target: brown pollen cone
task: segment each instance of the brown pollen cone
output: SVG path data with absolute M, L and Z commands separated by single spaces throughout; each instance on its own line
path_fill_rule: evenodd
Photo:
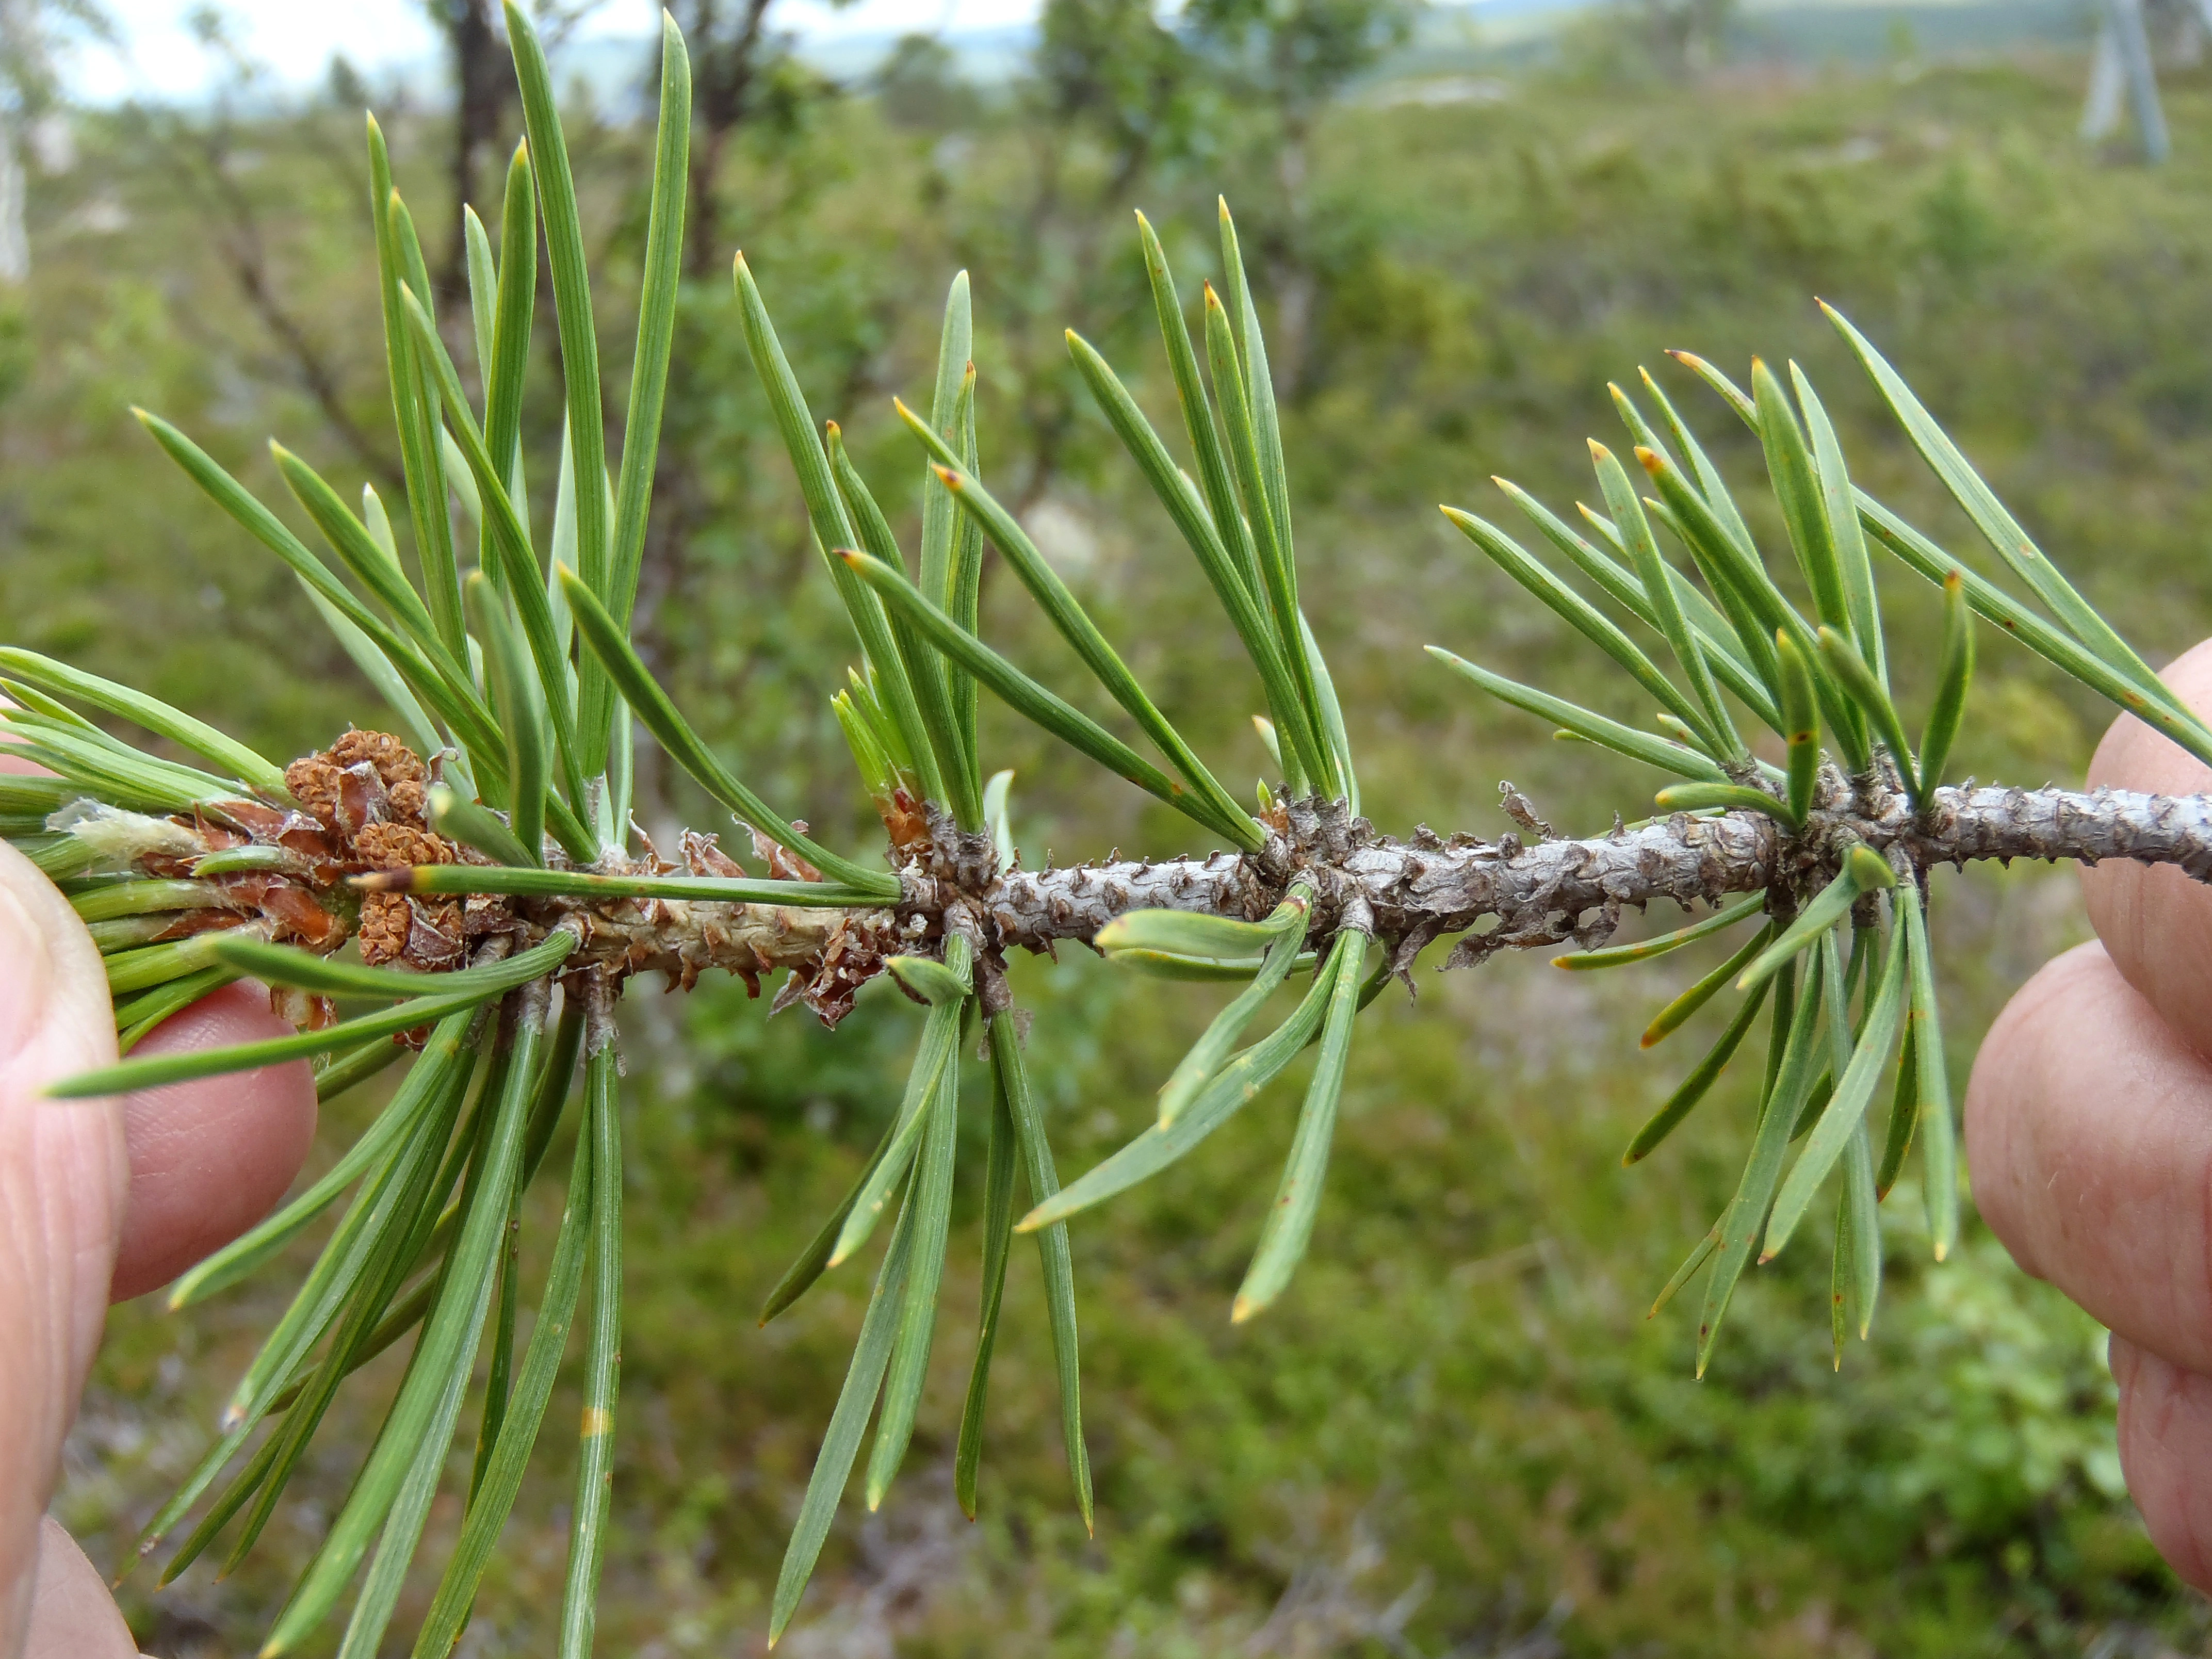
M 398 738 L 388 733 L 354 729 L 344 733 L 326 750 L 295 760 L 286 769 L 287 783 L 295 796 L 330 836 L 342 872 L 348 875 L 455 862 L 456 848 L 426 824 L 427 772 L 421 760 Z M 374 894 L 362 902 L 358 931 L 363 960 L 374 965 L 398 962 L 428 969 L 450 966 L 464 954 L 463 903 L 453 898 L 416 899 L 403 894 Z

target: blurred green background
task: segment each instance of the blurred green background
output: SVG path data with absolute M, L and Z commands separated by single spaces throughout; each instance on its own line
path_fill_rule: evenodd
M 2212 630 L 2212 76 L 2163 66 L 2176 160 L 2158 170 L 2075 135 L 2087 72 L 2080 19 L 1971 30 L 2005 8 L 1925 7 L 1817 50 L 1780 13 L 1602 6 L 1547 33 L 1440 34 L 1434 17 L 1332 0 L 1191 3 L 1176 30 L 1139 0 L 1057 0 L 1011 79 L 922 38 L 836 78 L 763 38 L 707 187 L 717 218 L 686 289 L 641 611 L 642 641 L 722 750 L 839 845 L 872 844 L 826 698 L 854 655 L 754 382 L 731 300 L 728 260 L 742 246 L 819 415 L 840 421 L 910 538 L 920 470 L 889 399 L 926 392 L 945 283 L 975 282 L 984 471 L 1223 775 L 1266 769 L 1231 631 L 1068 368 L 1059 331 L 1098 343 L 1165 426 L 1173 394 L 1152 333 L 1130 209 L 1162 228 L 1187 296 L 1214 270 L 1213 196 L 1238 213 L 1283 394 L 1306 603 L 1342 692 L 1369 811 L 1401 834 L 1417 822 L 1493 836 L 1509 778 L 1572 833 L 1633 817 L 1656 781 L 1478 699 L 1422 655 L 1429 641 L 1634 718 L 1622 681 L 1485 563 L 1436 514 L 1443 500 L 1498 517 L 1512 477 L 1561 508 L 1591 493 L 1583 439 L 1616 439 L 1607 380 L 1645 365 L 1698 424 L 1734 477 L 1757 476 L 1747 434 L 1662 353 L 1696 349 L 1741 377 L 1753 352 L 1797 359 L 1821 387 L 1856 477 L 1959 549 L 1965 526 L 1879 416 L 1812 299 L 1845 309 L 1912 381 L 2044 544 L 2154 663 Z M 994 1382 L 980 1521 L 951 1498 L 975 1275 L 975 1195 L 957 1221 L 934 1373 L 905 1477 L 877 1515 L 842 1512 L 799 1625 L 793 1655 L 2120 1655 L 2203 1652 L 2212 1614 L 2160 1565 L 2119 1485 L 2101 1334 L 1975 1226 L 1958 1258 L 1927 1267 L 1916 1194 L 1888 1206 L 1893 1273 L 1872 1343 L 1831 1370 L 1825 1256 L 1805 1250 L 1751 1277 L 1712 1372 L 1692 1381 L 1692 1315 L 1650 1297 L 1731 1189 L 1752 1105 L 1734 1077 L 1658 1156 L 1632 1171 L 1618 1152 L 1703 1044 L 1697 1030 L 1639 1056 L 1634 1036 L 1654 1008 L 1711 963 L 1571 979 L 1533 958 L 1438 978 L 1364 1022 L 1316 1238 L 1298 1283 L 1266 1318 L 1232 1330 L 1226 1313 L 1286 1144 L 1301 1070 L 1169 1175 L 1075 1227 L 1098 1529 L 1086 1538 L 1067 1498 L 1033 1254 L 1018 1250 Z M 331 475 L 382 483 L 397 471 L 382 388 L 357 78 L 341 66 L 326 96 L 276 99 L 240 39 L 224 92 L 205 106 L 69 117 L 74 154 L 31 178 L 29 283 L 0 298 L 0 617 L 10 639 L 122 677 L 289 755 L 383 713 L 275 566 L 167 466 L 127 415 L 157 409 L 284 501 L 261 446 L 279 435 Z M 917 1012 L 894 995 L 867 997 L 833 1036 L 724 984 L 630 1000 L 631 1228 L 616 1541 L 600 1650 L 640 1656 L 748 1654 L 866 1293 L 857 1261 L 766 1331 L 753 1310 L 850 1178 L 892 1109 Z M 78 1428 L 58 1512 L 118 1565 L 210 1425 L 287 1273 L 184 1317 L 119 1309 Z M 1080 953 L 1017 969 L 1064 1178 L 1150 1117 L 1150 1098 L 1218 994 L 1127 980 Z M 247 1565 L 155 1592 L 143 1570 L 123 1590 L 149 1652 L 250 1653 L 343 1492 L 397 1358 L 364 1374 Z M 1936 884 L 1957 1087 L 2002 1000 L 2055 949 L 2083 935 L 2072 878 L 2041 869 L 1946 873 Z M 985 744 L 1030 862 L 1186 849 L 1191 838 L 986 701 Z M 649 137 L 635 76 L 578 83 L 569 127 L 597 251 L 610 387 L 623 384 Z M 1985 780 L 2078 778 L 2106 711 L 1987 632 L 1960 767 Z M 565 1547 L 568 1436 L 550 1433 L 460 1652 L 546 1652 Z M 453 222 L 453 125 L 440 104 L 380 102 L 403 187 L 441 258 Z M 986 632 L 1042 678 L 1092 706 L 1050 632 L 994 564 Z M 1924 700 L 1937 606 L 1915 577 L 1881 571 L 1910 707 Z M 548 301 L 534 369 L 533 477 L 550 481 L 559 406 Z M 658 835 L 704 805 L 659 768 L 641 779 L 640 818 Z M 374 1108 L 355 1097 L 327 1111 L 319 1165 Z

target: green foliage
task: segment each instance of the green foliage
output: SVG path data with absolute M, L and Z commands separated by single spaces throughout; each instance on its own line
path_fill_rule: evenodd
M 1281 1155 L 1287 1112 L 1239 1114 L 1212 1149 L 1082 1240 L 1098 1301 L 1091 1316 L 1093 1411 L 1133 1426 L 1101 1442 L 1105 1544 L 1085 1556 L 1066 1522 L 1055 1437 L 1025 1413 L 1054 1395 L 1014 1275 L 994 1402 L 1014 1401 L 1005 1476 L 986 1475 L 983 1540 L 958 1582 L 1055 1590 L 1049 1638 L 1095 1652 L 1117 1626 L 1201 1647 L 1239 1640 L 1300 1567 L 1336 1569 L 1356 1554 L 1352 1518 L 1370 1504 L 1387 1565 L 1352 1596 L 1381 1607 L 1430 1566 L 1441 1589 L 1410 1627 L 1437 1644 L 1539 1624 L 1551 1595 L 1575 1594 L 1570 1643 L 1589 1649 L 1676 1639 L 1716 1616 L 1746 1646 L 1785 1647 L 1817 1601 L 1885 1649 L 1948 1650 L 2002 1623 L 2017 1648 L 2064 1645 L 2088 1624 L 2161 1614 L 2158 1582 L 2111 1492 L 2106 1386 L 2080 1323 L 1990 1260 L 1994 1248 L 1966 1222 L 1968 1276 L 1944 1273 L 1893 1299 L 1871 1364 L 1827 1384 L 1796 1318 L 1738 1310 L 1726 1358 L 1701 1389 L 1680 1381 L 1679 1340 L 1620 1346 L 1667 1262 L 1619 1241 L 1640 1226 L 1692 1233 L 1724 1200 L 1751 1103 L 1727 1080 L 1668 1147 L 1694 1166 L 1692 1182 L 1584 1189 L 1671 1079 L 1590 1074 L 1555 1042 L 1532 1052 L 1527 1028 L 1577 1022 L 1572 1049 L 1620 1051 L 1659 992 L 1632 1009 L 1448 994 L 1436 1020 L 1394 1022 L 1351 1057 L 1345 1139 L 1358 1205 L 1325 1200 L 1321 1231 L 1338 1242 L 1276 1316 L 1230 1343 L 1187 1310 L 1218 1310 L 1239 1267 L 1215 1219 L 1233 1204 L 1256 1219 Z M 2130 178 L 2081 187 L 2061 145 L 2036 148 L 2063 100 L 2022 72 L 1944 73 L 1905 88 L 1717 111 L 1656 96 L 1633 112 L 1575 103 L 1333 117 L 1315 149 L 1331 227 L 1316 288 L 1318 319 L 1282 439 L 1300 487 L 1305 601 L 1346 693 L 1365 783 L 1391 819 L 1475 823 L 1494 771 L 1510 771 L 1562 819 L 1601 826 L 1629 783 L 1410 671 L 1407 647 L 1430 636 L 1560 689 L 1624 727 L 1648 721 L 1644 698 L 1559 655 L 1502 583 L 1393 581 L 1403 550 L 1435 549 L 1407 505 L 1469 457 L 1571 489 L 1570 411 L 1657 335 L 1803 349 L 1869 487 L 1933 524 L 1938 500 L 1873 433 L 1872 406 L 1802 319 L 1802 293 L 1817 283 L 1914 370 L 1929 402 L 2054 548 L 2083 546 L 2093 525 L 2111 560 L 2090 573 L 2092 597 L 2124 633 L 2177 645 L 2203 620 L 2172 447 L 2146 442 L 2146 408 L 2186 418 L 2198 366 L 2186 303 L 2128 303 L 2142 279 L 2111 246 L 2194 234 Z M 665 1212 L 632 1237 L 632 1397 L 646 1397 L 683 1449 L 630 1473 L 610 1540 L 615 1589 L 601 1631 L 666 1626 L 673 1607 L 711 1630 L 753 1631 L 855 1310 L 819 1298 L 785 1339 L 799 1362 L 788 1376 L 747 1358 L 721 1316 L 757 1298 L 848 1182 L 866 1147 L 803 1127 L 810 1101 L 881 1115 L 897 1079 L 880 1075 L 911 1034 L 846 1033 L 833 1057 L 787 1024 L 742 1022 L 718 1000 L 691 1017 L 705 1082 L 650 1100 L 640 1131 Z M 715 529 L 693 546 L 651 659 L 707 740 L 787 800 L 841 740 L 820 687 L 848 651 L 731 338 L 726 297 L 686 295 L 668 428 L 722 446 L 701 485 Z M 222 653 L 132 617 L 129 584 L 86 579 L 111 550 L 11 569 L 0 580 L 40 644 L 211 712 L 277 690 L 244 725 L 263 750 L 287 755 L 326 736 L 358 690 L 319 690 L 289 589 L 257 586 L 233 542 L 202 541 L 204 520 L 151 481 L 146 501 L 86 503 L 83 471 L 25 478 L 36 544 L 178 550 L 149 575 L 188 603 L 203 569 L 270 649 Z M 754 191 L 744 234 L 765 273 L 806 269 L 778 319 L 809 389 L 852 385 L 844 369 L 879 352 L 908 367 L 898 383 L 927 381 L 937 296 L 867 261 L 868 238 L 967 236 L 981 284 L 1013 216 L 1024 133 L 987 125 L 975 158 L 951 178 L 858 112 L 787 189 Z M 1099 973 L 1064 994 L 1024 983 L 1047 1018 L 1033 1053 L 1049 1114 L 1079 1160 L 1144 1121 L 1140 1103 L 1211 1011 Z M 1140 583 L 1121 580 L 1121 544 L 1069 578 L 1196 750 L 1246 741 L 1247 706 L 1216 710 L 1225 653 L 1200 616 L 1206 574 L 1148 556 Z M 1024 846 L 1096 852 L 1155 837 L 1173 821 L 1109 793 L 988 707 L 985 739 L 1021 768 Z M 1100 424 L 1002 422 L 993 474 L 1036 486 L 1091 524 L 1153 512 Z M 2089 701 L 2022 678 L 2018 662 L 1985 667 L 1975 706 L 2023 717 L 1961 731 L 1957 769 L 2077 765 Z M 1964 198 L 1983 215 L 2036 228 L 1978 301 L 2041 333 L 2032 353 L 1921 273 L 1948 269 L 1929 202 Z M 1121 362 L 1138 361 L 1104 307 L 980 307 L 990 396 L 1029 410 L 1067 407 L 1066 378 L 1024 367 L 1006 343 L 1024 318 L 1073 319 Z M 1929 708 L 1940 605 L 1892 580 L 1899 705 Z M 105 273 L 71 304 L 111 306 L 117 352 L 163 331 L 161 307 Z M 514 1629 L 558 1602 L 527 1558 L 488 1583 L 486 1615 Z M 1847 186 L 1806 157 L 1873 125 L 1887 149 L 1880 184 Z M 908 441 L 880 414 L 847 423 L 860 466 L 878 478 L 909 472 Z M 1053 657 L 1034 621 L 994 592 L 986 630 L 1051 680 Z M 1784 1256 L 1738 1299 L 1825 1304 L 1829 1280 Z M 939 216 L 879 215 L 887 179 L 936 181 Z M 264 410 L 225 410 L 207 433 L 241 472 L 261 464 L 231 427 L 266 426 Z M 111 1375 L 150 1387 L 157 1340 L 126 1330 Z M 1210 215 L 1162 216 L 1169 242 L 1188 261 L 1211 240 Z M 2019 884 L 1972 885 L 1954 939 L 1984 941 L 1984 908 Z M 30 389 L 92 409 L 122 369 Z M 915 1621 L 951 1646 L 974 1615 L 932 1601 Z M 1568 1238 L 1461 1282 L 1447 1262 Z M 214 392 L 161 349 L 131 374 Z M 740 184 L 784 179 L 766 142 L 738 156 Z M 1172 429 L 1166 379 L 1133 375 L 1133 394 Z M 1528 1123 L 1506 1099 L 1574 1099 L 1579 1109 Z M 1924 149 L 1917 124 L 1941 118 L 1970 154 Z M 525 435 L 544 477 L 559 437 L 538 421 Z M 1747 490 L 1744 511 L 1766 545 L 1785 535 Z M 280 1594 L 273 1570 L 247 1565 L 240 1595 Z M 1436 763 L 1454 745 L 1480 751 L 1485 776 Z M 1754 476 L 1749 450 L 1717 439 L 1722 463 Z M 652 805 L 696 811 L 672 775 Z

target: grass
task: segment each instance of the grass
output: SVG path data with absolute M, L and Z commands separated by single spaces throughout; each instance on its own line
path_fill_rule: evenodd
M 1019 1252 L 994 1383 L 981 1521 L 951 1504 L 952 1438 L 969 1343 L 957 1320 L 938 1346 L 909 1469 L 880 1515 L 842 1516 L 789 1648 L 797 1654 L 1882 1654 L 2191 1650 L 2206 1640 L 2204 1608 L 2150 1553 L 2117 1481 L 2100 1335 L 1978 1226 L 1941 1270 L 1920 1267 L 1911 1194 L 1887 1207 L 1905 1223 L 1872 1347 L 1831 1370 L 1824 1270 L 1813 1251 L 1747 1279 L 1713 1373 L 1692 1382 L 1687 1308 L 1644 1310 L 1734 1180 L 1745 1080 L 1733 1076 L 1647 1164 L 1624 1170 L 1619 1152 L 1724 1017 L 1639 1058 L 1635 1033 L 1714 958 L 1709 948 L 1620 975 L 1504 961 L 1392 1000 L 1356 1053 L 1315 1245 L 1279 1308 L 1233 1330 L 1226 1316 L 1291 1128 L 1301 1066 L 1173 1174 L 1079 1221 L 1074 1232 L 1100 1517 L 1087 1540 L 1065 1498 L 1042 1304 Z M 1633 708 L 1432 511 L 1436 500 L 1491 513 L 1487 477 L 1512 477 L 1561 507 L 1590 493 L 1580 438 L 1616 439 L 1606 380 L 1691 346 L 1738 372 L 1752 350 L 1803 362 L 1875 493 L 1966 544 L 1812 307 L 1815 291 L 1844 308 L 1919 389 L 2043 544 L 2154 662 L 2212 629 L 2212 85 L 2169 88 L 2179 161 L 2154 174 L 2082 153 L 2071 138 L 2080 64 L 2063 58 L 1918 70 L 1725 79 L 1698 88 L 1539 81 L 1492 106 L 1346 108 L 1317 137 L 1304 229 L 1273 219 L 1263 180 L 1237 198 L 1265 293 L 1310 278 L 1313 301 L 1286 417 L 1306 603 L 1336 665 L 1369 810 L 1392 828 L 1497 830 L 1496 781 L 1510 776 L 1564 829 L 1632 811 L 1656 782 L 1485 704 L 1425 664 L 1431 641 L 1620 713 Z M 1070 322 L 1098 344 L 1165 426 L 1164 367 L 1136 343 L 1146 322 L 1127 203 L 1103 198 L 1080 139 L 988 114 L 960 136 L 894 126 L 862 103 L 818 115 L 796 149 L 758 134 L 732 165 L 739 236 L 817 405 L 873 477 L 912 467 L 887 395 L 925 386 L 942 280 L 968 263 L 976 278 L 985 466 L 1132 665 L 1231 787 L 1263 769 L 1249 712 L 1215 691 L 1235 642 L 1206 614 L 1197 570 L 1163 552 L 1171 538 L 1103 423 L 1082 408 L 1056 330 Z M 786 1018 L 773 1025 L 734 987 L 633 1000 L 624 1459 L 602 1620 L 605 1651 L 679 1654 L 757 1649 L 765 1603 L 861 1306 L 867 1262 L 851 1263 L 765 1332 L 751 1313 L 873 1145 L 918 1026 L 899 998 L 867 997 L 833 1038 Z M 129 401 L 191 415 L 249 475 L 273 431 L 356 485 L 363 465 L 243 315 L 162 132 L 115 120 L 88 137 L 85 161 L 34 204 L 40 266 L 8 336 L 15 364 L 0 427 L 16 556 L 0 567 L 12 638 L 133 680 L 276 752 L 368 717 L 300 602 L 191 503 L 128 421 Z M 648 639 L 686 705 L 835 845 L 853 844 L 865 803 L 808 793 L 805 781 L 841 775 L 827 701 L 850 643 L 840 632 L 719 283 L 686 291 L 669 417 L 672 442 L 693 458 L 688 542 L 648 555 Z M 192 1455 L 281 1276 L 172 1320 L 149 1306 L 112 1320 L 60 1511 L 116 1560 L 166 1481 Z M 1149 1118 L 1151 1097 L 1221 995 L 1120 977 L 1103 963 L 1022 964 L 1036 1067 L 1065 1177 Z M 246 136 L 258 150 L 295 145 L 303 170 L 234 167 L 268 222 L 271 258 L 336 363 L 342 404 L 374 415 L 373 296 L 363 277 L 351 112 L 310 110 Z M 1937 884 L 1954 1080 L 2003 995 L 2082 927 L 2069 877 L 2024 869 Z M 246 1651 L 346 1487 L 342 1433 L 270 1526 L 269 1551 L 219 1584 L 197 1567 L 168 1593 L 126 1587 L 142 1644 L 161 1653 Z M 1163 810 L 1109 788 L 985 703 L 986 766 L 1013 765 L 1015 831 L 1031 863 L 1120 847 L 1180 851 L 1189 839 Z M 2018 654 L 1984 641 L 1957 768 L 2026 782 L 2078 775 L 2102 715 Z M 463 1652 L 544 1650 L 570 1474 L 533 1472 Z M 580 145 L 589 237 L 634 261 L 633 134 L 599 131 Z M 1907 709 L 1931 690 L 1941 605 L 1893 566 L 1893 671 Z M 1211 185 L 1201 168 L 1148 177 L 1170 254 L 1190 285 L 1206 268 Z M 1066 691 L 1066 661 L 994 570 L 984 629 Z M 1727 468 L 1752 453 L 1733 421 L 1676 374 L 1667 382 Z M 948 1306 L 972 1305 L 975 1194 L 955 1215 Z M 432 177 L 437 134 L 392 123 L 402 176 Z M 1068 203 L 1032 215 L 1036 155 L 1052 143 Z M 676 781 L 648 778 L 650 810 L 703 819 Z

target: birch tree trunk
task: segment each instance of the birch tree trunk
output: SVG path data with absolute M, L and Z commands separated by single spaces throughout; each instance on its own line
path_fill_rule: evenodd
M 33 44 L 28 9 L 33 0 L 0 0 L 0 283 L 21 284 L 29 275 L 29 255 L 25 224 L 25 187 L 24 145 L 27 137 L 26 73 Z

